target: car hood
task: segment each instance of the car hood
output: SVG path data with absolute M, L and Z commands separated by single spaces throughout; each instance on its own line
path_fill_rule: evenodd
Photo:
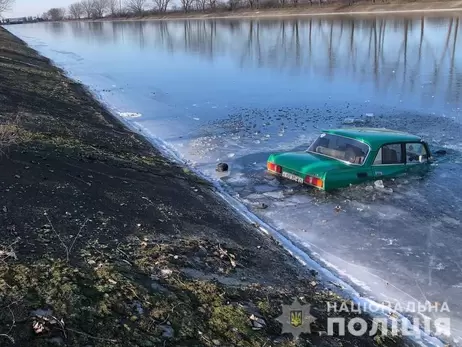
M 336 168 L 346 167 L 347 165 L 338 160 L 319 155 L 306 152 L 290 152 L 288 153 L 274 154 L 270 156 L 269 160 L 282 167 L 290 170 L 305 174 L 310 173 L 321 173 L 329 171 Z

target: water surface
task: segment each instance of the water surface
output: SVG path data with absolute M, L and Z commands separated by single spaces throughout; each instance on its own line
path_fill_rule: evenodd
M 340 17 L 327 19 L 179 21 L 80 23 L 57 23 L 9 26 L 10 30 L 86 85 L 134 127 L 162 141 L 175 153 L 213 179 L 218 180 L 233 194 L 265 221 L 277 228 L 321 263 L 352 284 L 364 295 L 379 300 L 398 300 L 405 307 L 408 302 L 447 302 L 450 309 L 452 337 L 462 336 L 462 239 L 461 110 L 462 60 L 459 18 L 364 18 Z M 270 176 L 265 171 L 266 160 L 270 152 L 305 149 L 322 128 L 345 126 L 384 127 L 408 131 L 423 136 L 435 150 L 446 149 L 447 155 L 439 159 L 427 175 L 387 181 L 385 192 L 368 183 L 328 194 L 311 190 Z M 218 179 L 213 167 L 222 160 L 231 165 L 230 176 Z M 261 202 L 267 205 L 267 209 L 257 209 Z M 434 318 L 441 313 L 427 313 Z

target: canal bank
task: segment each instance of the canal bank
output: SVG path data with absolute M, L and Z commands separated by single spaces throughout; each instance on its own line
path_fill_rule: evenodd
M 110 17 L 98 19 L 82 19 L 77 21 L 88 21 L 92 22 L 109 21 L 132 21 L 155 20 L 230 19 L 278 19 L 290 17 L 298 18 L 309 17 L 341 17 L 356 16 L 360 17 L 377 16 L 419 16 L 434 17 L 451 15 L 458 16 L 462 10 L 462 1 L 437 1 L 401 2 L 393 1 L 383 2 L 358 1 L 350 4 L 346 3 L 322 3 L 302 4 L 295 6 L 279 7 L 245 8 L 234 10 L 219 8 L 214 11 L 194 11 L 186 12 L 179 10 L 161 14 L 146 14 L 142 16 L 115 17 Z
M 72 346 L 145 346 L 238 345 L 242 346 L 295 345 L 290 339 L 280 338 L 281 328 L 275 319 L 282 314 L 282 305 L 291 303 L 294 297 L 311 306 L 311 313 L 318 319 L 311 326 L 312 334 L 307 336 L 307 345 L 393 346 L 404 345 L 403 341 L 382 336 L 330 337 L 318 332 L 327 331 L 327 302 L 340 304 L 341 298 L 324 287 L 314 272 L 301 268 L 287 253 L 268 238 L 258 233 L 255 226 L 245 224 L 217 198 L 209 184 L 165 158 L 144 139 L 126 128 L 90 96 L 84 87 L 66 78 L 60 70 L 5 30 L 0 28 L 0 90 L 2 155 L 0 159 L 1 204 L 0 219 L 2 234 L 0 254 L 1 345 L 38 346 L 61 344 Z

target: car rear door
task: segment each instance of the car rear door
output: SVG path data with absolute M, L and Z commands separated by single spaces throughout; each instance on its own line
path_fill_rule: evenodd
M 378 179 L 390 177 L 394 177 L 406 172 L 405 157 L 405 143 L 391 143 L 382 146 L 378 151 L 375 159 L 372 165 L 372 173 L 374 178 Z

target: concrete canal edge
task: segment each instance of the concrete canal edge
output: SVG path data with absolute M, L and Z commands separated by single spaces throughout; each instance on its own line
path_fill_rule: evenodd
M 92 97 L 83 86 L 67 78 L 61 70 L 4 29 L 0 28 L 0 223 L 2 234 L 0 245 L 0 318 L 0 345 L 41 346 L 56 344 L 75 346 L 244 346 L 295 346 L 289 335 L 281 335 L 281 325 L 277 321 L 284 305 L 290 305 L 296 296 L 302 304 L 309 305 L 316 321 L 310 325 L 312 334 L 303 335 L 305 345 L 396 346 L 413 345 L 410 341 L 390 336 L 351 336 L 326 336 L 328 316 L 352 319 L 352 313 L 329 313 L 327 303 L 340 305 L 344 300 L 323 285 L 316 274 L 302 267 L 283 249 L 243 220 L 217 196 L 209 183 L 165 157 L 140 135 L 129 130 Z M 370 325 L 372 317 L 361 315 Z

